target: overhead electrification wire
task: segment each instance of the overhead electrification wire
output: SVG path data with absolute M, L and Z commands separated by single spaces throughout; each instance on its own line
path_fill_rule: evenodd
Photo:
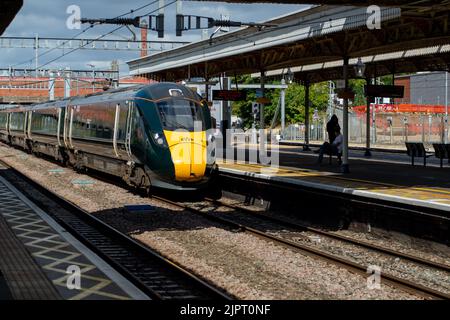
M 51 60 L 40 66 L 37 68 L 39 69 L 53 62 L 58 60 L 63 57 L 68 55 L 69 54 L 81 49 L 94 41 L 100 40 L 101 39 L 108 35 L 117 31 L 126 26 L 123 25 L 116 28 L 109 32 L 89 41 L 77 48 L 75 48 L 63 54 L 56 58 Z M 158 11 L 163 8 L 168 7 L 178 1 L 174 0 L 156 9 L 149 12 L 144 15 L 138 16 L 141 17 L 147 16 Z M 152 3 L 160 2 L 157 0 Z
M 93 23 L 88 27 L 87 27 L 80 32 L 78 33 L 70 39 L 67 40 L 63 42 L 59 45 L 55 47 L 45 51 L 37 56 L 38 59 L 39 58 L 53 51 L 62 47 L 66 44 L 73 40 L 77 40 L 76 38 L 90 29 L 94 27 Z M 160 1 L 159 0 L 155 0 L 150 3 L 146 4 L 134 9 L 132 9 L 128 12 L 122 14 L 115 17 L 115 19 L 120 18 L 127 15 L 132 14 L 156 3 Z M 25 60 L 19 63 L 15 64 L 11 66 L 13 68 L 20 65 L 27 63 L 31 63 L 37 58 L 33 56 L 33 58 Z

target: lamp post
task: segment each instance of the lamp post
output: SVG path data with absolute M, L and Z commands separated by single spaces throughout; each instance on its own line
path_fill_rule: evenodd
M 330 119 L 335 112 L 334 103 L 334 93 L 335 85 L 333 81 L 329 81 L 329 91 L 328 108 L 328 112 L 327 110 L 328 115 L 328 119 Z
M 281 99 L 281 137 L 284 137 L 285 127 L 285 89 L 283 88 L 280 93 Z M 287 74 L 283 74 L 281 82 L 282 85 L 286 84 L 291 84 L 293 81 L 294 76 L 293 73 L 289 67 L 286 73 Z
M 364 77 L 365 69 L 366 69 L 366 65 L 363 63 L 361 58 L 358 58 L 357 64 L 354 66 L 355 70 L 355 73 L 357 77 L 362 78 Z
M 366 105 L 366 145 L 365 156 L 367 157 L 371 157 L 370 146 L 370 98 L 366 97 L 367 100 Z M 358 58 L 357 64 L 354 67 L 356 76 L 360 78 L 364 78 L 364 77 L 366 66 L 363 62 L 361 58 Z M 371 80 L 367 79 L 366 80 L 367 85 L 369 85 Z
M 294 77 L 294 75 L 290 68 L 289 67 L 286 73 L 285 78 L 285 79 L 288 84 L 292 84 Z

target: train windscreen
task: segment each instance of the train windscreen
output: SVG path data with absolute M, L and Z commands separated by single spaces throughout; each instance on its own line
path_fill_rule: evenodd
M 197 125 L 196 130 L 205 130 L 204 125 L 204 115 L 201 104 L 192 101 L 181 99 L 171 99 L 167 100 L 164 100 L 157 103 L 158 110 L 164 129 L 172 131 L 179 129 L 182 129 L 190 131 L 194 131 L 194 126 L 195 122 L 201 122 L 201 126 Z

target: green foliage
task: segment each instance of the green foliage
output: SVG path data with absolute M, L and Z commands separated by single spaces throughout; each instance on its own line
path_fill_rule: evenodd
M 349 80 L 349 86 L 353 91 L 355 94 L 355 98 L 353 102 L 352 100 L 352 106 L 355 106 L 366 105 L 366 99 L 364 93 L 364 86 L 366 85 L 366 81 L 362 79 L 355 79 L 353 80 Z
M 286 124 L 297 123 L 304 123 L 305 119 L 305 87 L 301 84 L 293 83 L 287 88 L 285 98 Z M 329 92 L 329 85 L 327 81 L 310 85 L 310 116 L 311 118 L 316 108 L 320 115 L 324 115 L 328 106 Z M 248 90 L 247 97 L 247 101 L 232 102 L 232 113 L 242 119 L 245 128 L 250 128 L 253 122 L 252 107 L 252 102 L 256 100 L 256 94 L 255 90 Z M 280 95 L 280 90 L 266 89 L 265 95 L 272 102 L 265 105 L 265 122 L 266 126 L 270 125 L 276 110 Z M 366 100 L 364 94 L 364 88 L 366 81 L 362 79 L 349 80 L 349 86 L 355 93 L 355 99 L 351 105 L 353 106 L 366 105 Z M 238 82 L 243 84 L 254 83 L 254 81 L 249 75 L 237 77 Z M 272 84 L 279 84 L 281 81 L 273 81 Z
M 294 83 L 287 88 L 285 97 L 286 123 L 304 123 L 305 90 L 304 86 L 299 84 Z M 310 118 L 315 108 L 319 109 L 319 113 L 325 113 L 328 103 L 328 82 L 310 85 Z M 247 101 L 232 102 L 232 113 L 242 119 L 245 128 L 250 128 L 253 121 L 252 109 L 251 105 L 253 101 L 256 101 L 256 94 L 255 90 L 249 90 L 247 94 Z M 265 89 L 265 96 L 272 102 L 264 106 L 265 124 L 270 125 L 276 111 L 280 95 L 280 89 Z M 248 76 L 238 77 L 239 83 L 253 83 L 252 79 Z M 279 84 L 281 81 L 275 81 L 271 84 Z

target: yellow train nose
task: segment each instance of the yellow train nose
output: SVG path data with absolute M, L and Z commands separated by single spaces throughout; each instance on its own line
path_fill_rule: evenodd
M 164 131 L 165 136 L 168 143 L 175 171 L 175 179 L 178 181 L 197 181 L 203 178 L 206 168 L 206 133 L 202 132 Z

